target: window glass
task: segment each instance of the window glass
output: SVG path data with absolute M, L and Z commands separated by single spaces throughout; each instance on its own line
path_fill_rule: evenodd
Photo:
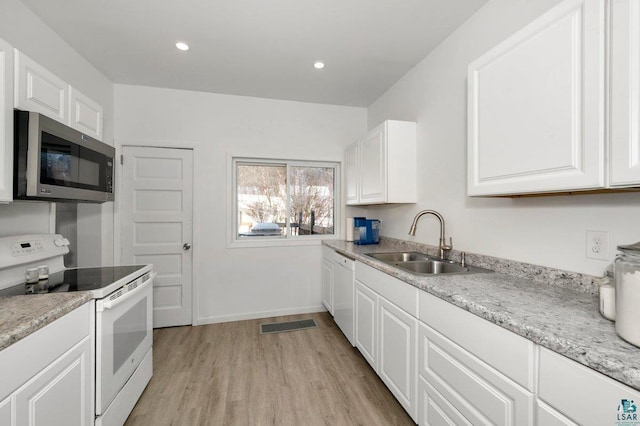
M 235 183 L 236 238 L 240 240 L 297 238 L 304 236 L 334 234 L 335 197 L 337 163 L 318 163 L 294 161 L 275 161 L 244 159 L 234 159 Z

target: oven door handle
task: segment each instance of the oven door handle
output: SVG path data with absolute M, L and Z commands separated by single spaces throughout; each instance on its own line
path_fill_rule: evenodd
M 157 274 L 154 272 L 152 272 L 149 278 L 144 282 L 140 285 L 134 289 L 129 291 L 122 296 L 114 299 L 107 299 L 99 301 L 96 305 L 97 311 L 100 312 L 114 308 L 118 305 L 133 297 L 140 292 L 144 290 L 148 286 L 152 284 Z

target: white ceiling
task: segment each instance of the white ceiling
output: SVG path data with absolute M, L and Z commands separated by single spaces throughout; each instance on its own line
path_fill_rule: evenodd
M 141 85 L 351 106 L 368 106 L 381 95 L 488 0 L 102 0 L 21 0 L 38 16 L 99 70 L 116 83 Z M 177 51 L 175 41 L 186 41 L 192 48 L 187 52 Z M 320 58 L 327 64 L 324 70 L 315 70 L 311 64 Z

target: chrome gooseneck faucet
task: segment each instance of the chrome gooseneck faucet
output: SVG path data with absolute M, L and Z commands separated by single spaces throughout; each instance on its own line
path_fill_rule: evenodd
M 439 220 L 440 224 L 440 237 L 439 242 L 440 258 L 445 259 L 444 252 L 452 249 L 452 241 L 451 237 L 449 245 L 446 244 L 445 231 L 445 223 L 444 219 L 441 214 L 434 210 L 423 210 L 416 214 L 414 218 L 411 226 L 409 231 L 409 235 L 414 236 L 416 231 L 418 221 L 422 216 L 426 214 L 430 214 L 434 216 Z

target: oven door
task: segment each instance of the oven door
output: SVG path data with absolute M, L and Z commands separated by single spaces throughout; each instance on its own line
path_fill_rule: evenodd
M 133 373 L 152 346 L 152 314 L 153 310 L 152 299 L 153 275 L 148 274 L 137 279 L 139 286 L 125 293 L 120 297 L 110 299 L 110 296 L 96 301 L 96 415 L 100 415 L 105 411 Z

